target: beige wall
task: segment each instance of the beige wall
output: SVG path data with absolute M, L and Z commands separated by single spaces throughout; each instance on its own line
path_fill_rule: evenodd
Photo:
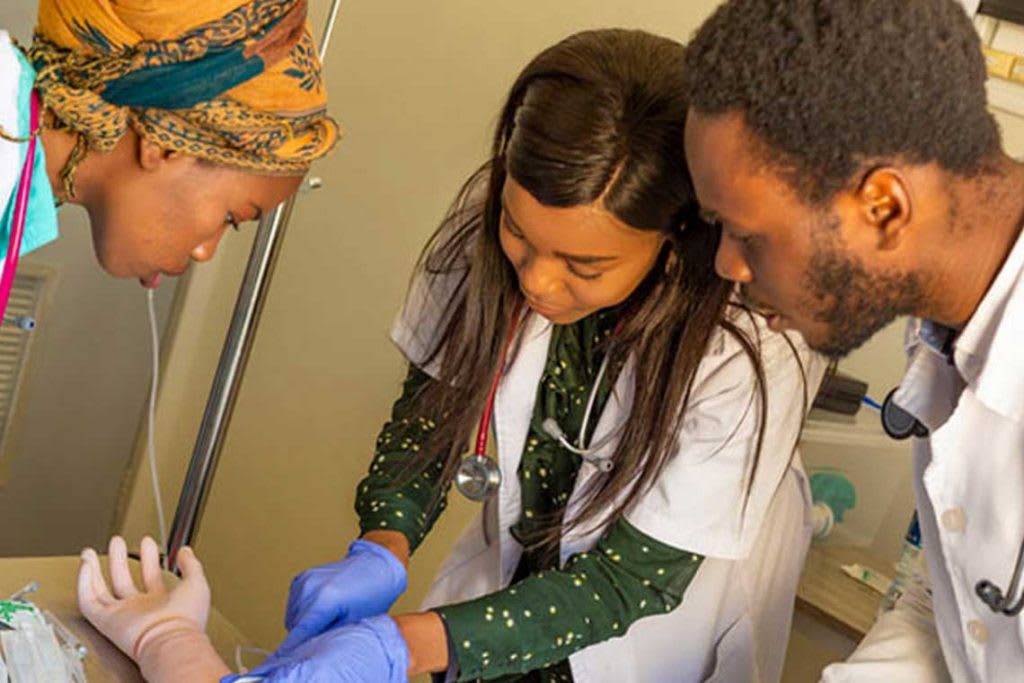
M 385 334 L 403 295 L 414 257 L 465 177 L 483 160 L 496 111 L 514 76 L 536 52 L 573 31 L 592 26 L 637 25 L 684 40 L 715 3 L 650 0 L 632 5 L 615 0 L 529 0 L 513 3 L 482 3 L 475 0 L 441 0 L 427 3 L 379 0 L 345 3 L 326 68 L 333 110 L 347 132 L 335 155 L 314 171 L 325 178 L 325 188 L 299 200 L 197 544 L 214 586 L 216 605 L 259 643 L 271 646 L 282 634 L 281 620 L 290 577 L 301 569 L 340 556 L 356 532 L 352 490 L 366 468 L 376 434 L 397 391 L 403 364 Z M 193 441 L 245 250 L 230 244 L 216 262 L 197 271 L 191 283 L 161 397 L 160 439 L 167 505 L 172 506 Z M 406 607 L 415 607 L 439 561 L 473 507 L 463 503 L 452 509 L 414 561 Z M 145 470 L 140 470 L 123 528 L 133 539 L 154 526 Z M 324 14 L 327 1 L 312 2 L 315 21 Z
M 37 264 L 54 274 L 33 340 L 9 434 L 0 457 L 5 474 L 0 483 L 0 519 L 5 520 L 0 537 L 0 556 L 75 554 L 84 546 L 104 543 L 111 532 L 122 479 L 132 457 L 149 386 L 150 368 L 150 335 L 144 293 L 137 282 L 115 281 L 101 271 L 95 260 L 86 213 L 69 206 L 60 213 L 61 239 L 24 258 L 22 264 Z M 173 284 L 157 294 L 159 319 L 166 321 L 173 295 Z
M 1008 153 L 1019 159 L 1024 159 L 1024 112 L 1017 114 L 995 109 L 994 113 L 1001 129 L 1005 148 Z

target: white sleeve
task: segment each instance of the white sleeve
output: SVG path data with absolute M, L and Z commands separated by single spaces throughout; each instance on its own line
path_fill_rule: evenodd
M 463 283 L 464 271 L 435 275 L 421 272 L 415 276 L 405 301 L 391 328 L 390 338 L 409 362 L 436 378 L 440 370 L 441 354 L 432 354 L 448 320 L 449 305 Z
M 945 665 L 936 629 L 927 577 L 923 574 L 917 574 L 893 609 L 881 616 L 858 646 L 854 653 L 844 662 L 829 666 L 823 671 L 822 683 L 889 683 L 895 681 L 903 683 L 936 683 L 952 681 Z
M 627 520 L 642 532 L 669 545 L 705 556 L 736 560 L 749 555 L 769 505 L 783 477 L 793 461 L 800 428 L 824 373 L 825 359 L 811 352 L 797 335 L 789 336 L 796 353 L 783 335 L 768 331 L 760 321 L 741 319 L 735 322 L 756 344 L 759 338 L 767 398 L 767 414 L 762 416 L 753 364 L 737 340 L 725 332 L 700 364 L 679 437 L 677 451 L 652 489 L 626 515 Z M 758 434 L 763 422 L 764 432 L 762 446 L 757 456 Z M 758 459 L 755 477 L 751 478 L 755 455 Z

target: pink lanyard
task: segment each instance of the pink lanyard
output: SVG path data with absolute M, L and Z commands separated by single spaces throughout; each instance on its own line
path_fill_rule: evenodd
M 38 135 L 40 115 L 40 102 L 37 94 L 34 90 L 31 94 L 30 124 L 31 137 L 29 141 L 24 164 L 17 189 L 10 236 L 0 281 L 0 320 L 6 311 L 12 288 L 26 222 Z

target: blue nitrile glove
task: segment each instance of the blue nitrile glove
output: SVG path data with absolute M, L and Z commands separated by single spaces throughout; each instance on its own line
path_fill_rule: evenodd
M 290 653 L 275 652 L 263 664 L 246 674 L 232 674 L 221 679 L 221 683 L 232 683 L 250 678 L 261 678 L 264 683 L 408 683 L 407 673 L 410 661 L 408 647 L 394 620 L 385 614 L 328 631 L 300 645 Z
M 297 576 L 291 585 L 286 613 L 285 626 L 290 632 L 277 652 L 286 653 L 302 643 L 321 634 L 331 628 L 356 622 L 368 617 L 384 614 L 406 589 L 406 569 L 390 550 L 373 542 L 357 540 L 350 545 L 347 556 L 342 560 L 308 570 Z

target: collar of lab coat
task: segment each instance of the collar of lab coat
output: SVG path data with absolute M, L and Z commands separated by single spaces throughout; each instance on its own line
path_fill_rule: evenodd
M 911 361 L 895 398 L 897 404 L 913 415 L 932 431 L 944 424 L 954 410 L 964 387 L 969 388 L 982 403 L 994 413 L 1015 421 L 1024 421 L 1024 355 L 1021 351 L 1021 343 L 1024 338 L 1024 235 L 1017 241 L 995 279 L 967 324 L 951 348 L 945 348 L 943 332 L 953 334 L 949 330 L 929 321 L 912 320 L 907 347 Z
M 1024 420 L 1024 392 L 1021 387 L 1024 380 L 1024 353 L 1021 348 L 1024 337 L 1024 237 L 1019 237 L 995 279 L 955 344 L 954 361 L 959 372 L 980 401 L 993 411 L 1015 421 Z

